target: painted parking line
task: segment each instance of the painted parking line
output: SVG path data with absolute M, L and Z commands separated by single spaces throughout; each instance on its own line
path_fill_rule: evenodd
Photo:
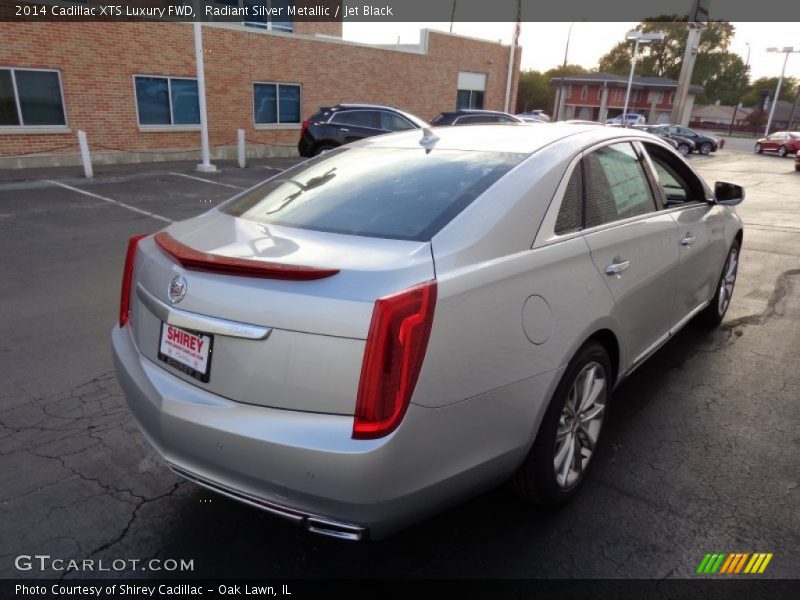
M 224 183 L 212 180 L 184 174 L 175 172 L 171 172 L 168 174 L 186 178 L 207 183 L 223 186 L 240 190 L 243 190 L 247 188 L 231 184 Z
M 173 223 L 174 221 L 165 217 L 139 208 L 122 202 L 65 184 L 57 181 L 49 180 L 45 180 L 46 182 L 78 193 L 104 201 L 115 205 L 138 213 L 167 223 Z

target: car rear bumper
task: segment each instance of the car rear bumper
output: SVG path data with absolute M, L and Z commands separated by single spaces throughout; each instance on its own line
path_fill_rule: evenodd
M 505 480 L 525 456 L 529 440 L 502 430 L 502 419 L 494 418 L 499 431 L 484 431 L 494 427 L 484 402 L 473 400 L 438 409 L 411 405 L 401 426 L 393 434 L 378 440 L 352 440 L 352 416 L 310 413 L 243 404 L 210 393 L 172 375 L 139 353 L 127 328 L 115 327 L 111 335 L 116 373 L 129 406 L 149 442 L 176 473 L 220 493 L 294 521 L 315 532 L 348 539 L 379 538 L 434 513 L 452 503 Z M 482 440 L 489 435 L 492 443 L 475 444 L 476 427 Z
M 313 149 L 311 143 L 303 136 L 298 143 L 298 152 L 300 156 L 305 158 L 309 158 L 313 156 Z

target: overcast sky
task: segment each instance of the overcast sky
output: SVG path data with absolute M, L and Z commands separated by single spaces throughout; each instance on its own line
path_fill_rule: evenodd
M 735 35 L 730 50 L 741 55 L 744 61 L 747 57 L 747 42 L 751 47 L 750 62 L 752 78 L 780 75 L 785 54 L 767 53 L 766 48 L 792 46 L 800 50 L 800 23 L 747 23 L 734 23 Z M 520 43 L 523 47 L 522 69 L 546 70 L 559 65 L 563 62 L 565 44 L 570 24 L 526 22 L 522 24 Z M 576 22 L 573 27 L 568 56 L 569 62 L 588 68 L 596 68 L 600 58 L 637 23 L 604 23 Z M 343 28 L 344 38 L 367 43 L 397 43 L 418 43 L 420 29 L 424 27 L 448 31 L 450 23 L 361 23 L 345 22 Z M 457 23 L 453 24 L 453 33 L 507 43 L 511 43 L 514 23 Z M 800 54 L 791 54 L 788 60 L 786 75 L 800 78 Z

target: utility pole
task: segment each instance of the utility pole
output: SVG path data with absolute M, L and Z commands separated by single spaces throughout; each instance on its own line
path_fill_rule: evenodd
M 671 116 L 671 122 L 680 125 L 685 125 L 684 120 L 688 123 L 689 115 L 686 110 L 686 103 L 691 82 L 692 75 L 697 54 L 701 35 L 705 25 L 699 22 L 691 22 L 685 51 L 678 83 L 673 105 L 673 110 Z

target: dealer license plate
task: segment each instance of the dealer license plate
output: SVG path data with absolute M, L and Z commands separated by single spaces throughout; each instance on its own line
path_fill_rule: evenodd
M 213 341 L 213 336 L 187 330 L 162 322 L 158 358 L 166 363 L 203 382 L 209 382 L 210 363 Z

